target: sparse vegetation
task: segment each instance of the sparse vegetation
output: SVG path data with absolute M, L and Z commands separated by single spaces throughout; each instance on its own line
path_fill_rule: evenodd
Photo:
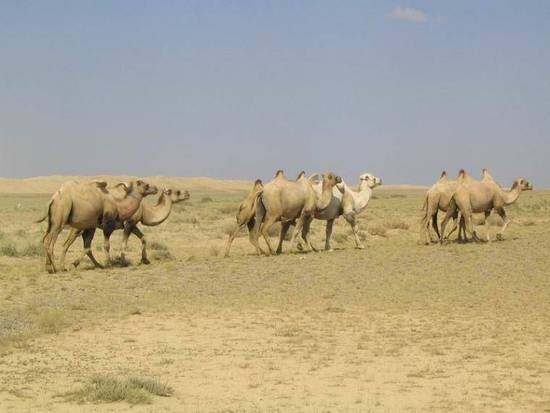
M 268 410 L 275 405 L 267 403 L 273 388 L 289 401 L 288 410 L 293 410 L 296 395 L 307 398 L 311 411 L 331 405 L 333 410 L 383 411 L 396 401 L 415 410 L 436 406 L 446 410 L 499 410 L 505 393 L 508 405 L 516 411 L 536 411 L 541 405 L 529 396 L 541 391 L 538 381 L 550 367 L 544 355 L 549 308 L 546 252 L 547 192 L 538 192 L 520 199 L 520 208 L 509 210 L 512 222 L 502 243 L 431 246 L 418 246 L 418 215 L 423 192 L 401 191 L 406 197 L 392 197 L 392 191 L 376 191 L 380 198 L 359 217 L 360 239 L 368 238 L 367 250 L 357 250 L 348 223 L 339 218 L 333 232 L 336 251 L 288 255 L 288 241 L 281 257 L 257 258 L 243 228 L 229 259 L 218 259 L 230 229 L 235 222 L 235 207 L 244 195 L 219 192 L 200 192 L 184 213 L 173 214 L 162 226 L 142 228 L 148 239 L 152 266 L 140 265 L 141 243 L 132 236 L 127 253 L 131 266 L 95 271 L 86 259 L 76 273 L 44 274 L 40 240 L 45 226 L 32 224 L 48 197 L 0 197 L 0 208 L 5 216 L 0 246 L 10 245 L 10 256 L 0 254 L 0 368 L 7 373 L 0 376 L 0 405 L 18 402 L 23 411 L 79 410 L 73 403 L 123 403 L 119 405 L 84 407 L 93 410 L 177 410 L 183 406 L 203 406 L 205 410 Z M 467 401 L 449 407 L 443 400 L 448 385 L 457 385 L 456 363 L 460 363 L 469 381 L 459 383 L 469 394 Z M 303 394 L 295 383 L 316 384 L 339 394 L 363 387 L 362 402 L 356 407 L 356 398 L 340 399 L 321 393 Z M 169 393 L 157 390 L 145 378 L 166 376 L 177 393 L 162 402 L 155 394 Z M 74 386 L 75 391 L 51 400 L 71 379 L 88 376 L 93 371 L 104 375 Z M 324 246 L 325 222 L 312 221 L 311 241 L 318 249 Z M 81 252 L 82 242 L 78 239 L 67 255 L 67 266 Z M 103 238 L 98 231 L 92 247 L 102 252 L 95 256 L 103 263 Z M 504 371 L 513 381 L 514 393 L 498 385 Z M 205 406 L 203 389 L 205 385 L 225 389 L 223 394 L 211 393 Z M 113 258 L 119 255 L 121 232 L 111 240 Z M 534 347 L 530 357 L 518 358 L 513 356 L 524 350 L 522 342 Z M 280 232 L 277 225 L 271 232 L 274 244 Z M 419 396 L 414 407 L 406 404 L 418 392 Z M 200 203 L 201 196 L 210 196 L 215 202 Z M 422 403 L 426 394 L 433 398 L 430 406 Z M 484 399 L 477 397 L 475 389 L 484 388 Z M 247 379 L 227 381 L 245 374 Z M 30 226 L 24 237 L 19 229 Z M 517 308 L 526 308 L 519 318 Z M 292 364 L 292 379 L 287 373 Z
M 15 244 L 11 242 L 5 242 L 4 244 L 0 246 L 0 255 L 3 256 L 12 257 L 16 257 L 18 256 L 18 252 Z
M 132 377 L 125 379 L 119 379 L 114 377 L 102 375 L 99 375 L 94 377 L 80 389 L 61 395 L 65 400 L 80 403 L 112 403 L 124 401 L 132 405 L 149 404 L 153 401 L 151 396 L 165 397 L 169 397 L 173 394 L 173 390 L 167 385 L 155 379 Z

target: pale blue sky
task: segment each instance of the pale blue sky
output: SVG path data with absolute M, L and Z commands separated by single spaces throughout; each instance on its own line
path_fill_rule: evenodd
M 292 175 L 304 168 L 308 173 L 331 169 L 350 180 L 368 170 L 390 183 L 431 183 L 444 168 L 453 173 L 464 167 L 476 174 L 486 166 L 506 185 L 517 175 L 530 179 L 538 186 L 550 186 L 550 17 L 549 1 L 248 1 L 49 1 L 0 0 L 0 176 L 15 177 L 58 174 L 111 174 L 205 176 L 224 178 L 269 178 L 280 167 Z

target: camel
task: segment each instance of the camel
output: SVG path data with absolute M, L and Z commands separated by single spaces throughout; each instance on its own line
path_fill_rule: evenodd
M 162 192 L 156 205 L 152 206 L 146 204 L 142 202 L 137 210 L 131 218 L 126 221 L 116 221 L 116 225 L 115 230 L 124 229 L 123 240 L 123 247 L 121 255 L 121 260 L 125 263 L 125 254 L 127 247 L 129 236 L 132 234 L 136 235 L 141 241 L 142 245 L 142 258 L 141 262 L 148 265 L 150 262 L 147 257 L 146 247 L 147 243 L 144 235 L 137 226 L 140 223 L 146 226 L 156 226 L 161 224 L 168 219 L 172 210 L 172 206 L 177 203 L 182 202 L 190 198 L 189 191 L 174 190 L 166 187 Z M 67 240 L 64 245 L 63 256 L 64 257 L 70 245 L 68 240 L 75 239 L 82 234 L 82 230 L 72 228 Z
M 480 240 L 473 226 L 472 213 L 484 213 L 486 218 L 490 215 L 493 209 L 503 219 L 504 225 L 497 235 L 498 240 L 502 239 L 503 234 L 510 222 L 506 214 L 504 207 L 512 204 L 516 202 L 523 191 L 528 191 L 533 189 L 533 185 L 523 178 L 519 178 L 514 181 L 511 189 L 507 191 L 501 188 L 491 175 L 488 170 L 484 169 L 482 181 L 467 182 L 460 184 L 453 195 L 446 215 L 441 227 L 441 234 L 443 235 L 447 224 L 451 217 L 459 212 L 464 220 L 465 231 L 471 235 L 474 240 L 478 241 Z M 489 231 L 487 231 L 487 241 L 490 241 Z
M 53 195 L 47 206 L 47 213 L 36 222 L 48 221 L 48 225 L 46 233 L 43 238 L 43 243 L 46 255 L 46 270 L 51 273 L 57 272 L 54 260 L 54 247 L 58 237 L 65 225 L 77 229 L 71 238 L 65 240 L 64 251 L 61 260 L 60 269 L 65 270 L 64 262 L 66 249 L 72 244 L 78 235 L 82 234 L 84 242 L 84 250 L 82 256 L 75 262 L 77 266 L 84 255 L 88 255 L 96 266 L 101 266 L 95 259 L 91 253 L 91 244 L 96 228 L 100 228 L 104 231 L 105 243 L 104 248 L 107 258 L 107 264 L 110 264 L 109 237 L 116 227 L 117 220 L 122 221 L 129 219 L 136 212 L 145 196 L 157 193 L 157 188 L 141 180 L 135 180 L 128 183 L 120 183 L 115 186 L 115 191 L 107 188 L 107 182 L 94 181 L 87 183 L 72 181 L 67 182 Z M 122 195 L 115 196 L 116 189 L 122 189 Z
M 327 221 L 326 227 L 325 250 L 332 251 L 331 238 L 334 222 L 339 216 L 343 216 L 350 225 L 354 234 L 357 249 L 365 249 L 359 237 L 359 229 L 356 217 L 366 209 L 371 198 L 373 189 L 382 184 L 382 180 L 369 173 L 361 174 L 359 178 L 360 183 L 357 191 L 353 190 L 343 181 L 333 188 L 332 198 L 328 207 L 323 210 L 315 210 L 314 218 Z M 317 182 L 314 186 L 316 192 L 320 197 L 322 189 L 322 182 L 318 174 L 312 176 L 311 179 Z
M 251 237 L 255 222 L 255 216 L 256 202 L 263 189 L 263 182 L 258 178 L 255 182 L 251 192 L 247 196 L 240 204 L 236 217 L 237 225 L 229 235 L 229 237 L 225 249 L 224 258 L 229 256 L 230 249 L 235 237 L 242 228 L 246 225 L 249 231 L 249 236 Z
M 147 255 L 146 247 L 147 243 L 146 239 L 144 235 L 137 226 L 140 223 L 146 226 L 158 226 L 167 220 L 171 213 L 173 205 L 190 199 L 190 195 L 188 191 L 175 190 L 170 188 L 165 188 L 162 192 L 156 205 L 152 206 L 142 203 L 132 217 L 123 223 L 123 246 L 121 256 L 122 261 L 125 262 L 125 254 L 127 247 L 129 237 L 132 233 L 141 240 L 142 246 L 142 257 L 141 262 L 144 264 L 150 264 Z
M 316 210 L 323 210 L 328 207 L 331 201 L 334 186 L 341 182 L 341 178 L 329 171 L 323 175 L 323 187 L 320 196 L 317 195 L 310 180 L 306 178 L 305 172 L 301 172 L 296 181 L 290 181 L 284 175 L 283 171 L 279 170 L 273 180 L 264 186 L 263 190 L 257 196 L 255 216 L 255 223 L 252 231 L 251 240 L 259 256 L 263 253 L 258 242 L 260 234 L 265 238 L 268 246 L 268 256 L 274 252 L 267 235 L 270 227 L 276 222 L 281 222 L 281 231 L 276 253 L 281 254 L 283 241 L 291 224 L 297 222 L 291 238 L 291 251 L 295 249 L 298 234 L 301 232 L 303 240 L 309 249 L 314 250 L 307 237 L 312 219 Z
M 441 237 L 438 225 L 438 211 L 447 212 L 452 196 L 461 182 L 473 181 L 473 179 L 465 170 L 461 170 L 458 175 L 456 180 L 449 180 L 446 171 L 443 171 L 438 181 L 427 191 L 423 208 L 425 212 L 421 222 L 421 239 L 427 244 L 433 241 L 430 229 L 431 224 L 439 240 Z M 455 224 L 449 236 L 457 229 L 458 217 L 458 212 L 453 218 Z M 459 227 L 459 239 L 462 239 L 462 227 Z

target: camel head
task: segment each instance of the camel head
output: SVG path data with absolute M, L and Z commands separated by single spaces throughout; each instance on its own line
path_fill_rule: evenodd
M 158 193 L 158 189 L 157 187 L 146 182 L 138 179 L 139 180 L 132 181 L 128 184 L 124 184 L 127 194 L 135 193 L 140 194 L 143 198 L 149 195 L 153 195 Z
M 530 182 L 523 178 L 520 178 L 515 180 L 513 184 L 512 189 L 519 188 L 520 191 L 528 191 L 533 190 L 533 186 Z
M 162 191 L 164 195 L 169 197 L 172 202 L 173 203 L 177 203 L 185 201 L 189 199 L 190 195 L 188 191 L 187 190 L 183 191 L 179 190 L 174 190 L 170 188 L 166 188 Z
M 365 174 L 360 175 L 359 179 L 360 181 L 360 186 L 364 183 L 366 183 L 368 187 L 372 189 L 383 184 L 381 178 L 375 176 L 369 173 L 365 173 Z
M 342 181 L 341 177 L 336 175 L 332 172 L 327 172 L 323 174 L 323 185 L 328 185 L 331 187 L 336 186 L 336 185 L 341 183 Z

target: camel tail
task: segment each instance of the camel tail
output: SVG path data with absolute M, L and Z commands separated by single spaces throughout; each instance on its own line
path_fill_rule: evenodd
M 35 221 L 35 223 L 39 223 L 43 222 L 47 220 L 47 229 L 43 240 L 44 242 L 45 237 L 50 233 L 51 227 L 51 211 L 54 200 L 53 196 L 47 206 L 46 212 L 43 217 L 42 216 L 39 220 Z
M 256 219 L 260 219 L 260 223 L 263 219 L 264 218 L 266 213 L 266 209 L 262 198 L 263 191 L 257 191 L 259 192 L 255 194 L 254 206 L 254 210 L 256 211 L 255 215 Z

